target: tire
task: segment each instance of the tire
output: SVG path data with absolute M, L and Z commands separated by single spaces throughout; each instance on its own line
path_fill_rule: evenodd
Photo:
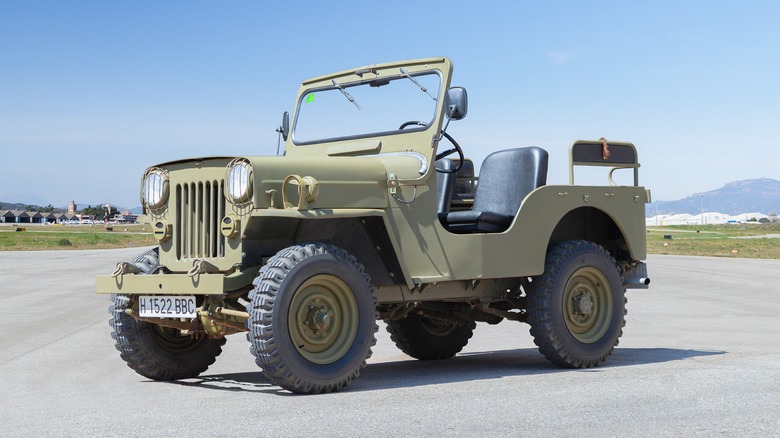
M 115 341 L 115 346 L 128 366 L 139 374 L 150 379 L 163 381 L 190 378 L 195 377 L 207 370 L 221 352 L 226 339 L 195 338 L 180 335 L 179 330 L 161 327 L 155 324 L 139 321 L 124 312 L 130 306 L 130 298 L 125 295 L 111 295 L 112 303 L 109 308 L 110 317 L 109 324 L 113 328 L 112 337 Z M 159 266 L 159 259 L 157 248 L 140 255 L 132 264 L 142 270 L 144 275 L 156 273 Z
M 376 338 L 378 312 L 374 289 L 362 265 L 351 255 L 336 246 L 316 243 L 292 246 L 281 251 L 271 258 L 254 281 L 247 310 L 250 316 L 246 323 L 249 331 L 247 338 L 251 344 L 250 350 L 267 378 L 273 383 L 295 393 L 327 393 L 344 388 L 364 370 Z
M 465 347 L 472 336 L 476 325 L 474 321 L 441 321 L 421 316 L 411 315 L 402 319 L 387 322 L 387 331 L 391 334 L 391 339 L 401 351 L 410 356 L 422 360 L 439 360 L 453 357 Z
M 613 257 L 601 246 L 587 241 L 576 240 L 562 243 L 549 250 L 546 257 L 545 271 L 535 282 L 528 295 L 528 319 L 531 334 L 541 353 L 550 361 L 565 368 L 589 368 L 601 364 L 611 355 L 621 336 L 625 324 L 626 304 L 625 293 L 619 268 Z

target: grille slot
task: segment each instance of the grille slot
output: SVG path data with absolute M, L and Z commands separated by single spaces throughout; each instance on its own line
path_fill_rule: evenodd
M 225 215 L 224 180 L 218 181 L 194 182 L 177 184 L 175 193 L 176 199 L 176 221 L 174 235 L 174 243 L 178 260 L 201 258 L 221 258 L 225 256 L 225 238 L 220 231 L 220 221 Z

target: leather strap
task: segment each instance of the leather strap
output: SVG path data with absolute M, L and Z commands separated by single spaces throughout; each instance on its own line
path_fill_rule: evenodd
M 602 143 L 603 148 L 602 150 L 603 156 L 603 160 L 607 160 L 610 156 L 609 146 L 605 137 L 601 137 L 600 140 Z

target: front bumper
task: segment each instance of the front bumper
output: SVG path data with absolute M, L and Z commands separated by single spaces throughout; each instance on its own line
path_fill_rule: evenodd
M 106 275 L 100 275 L 96 277 L 96 288 L 98 294 L 144 295 L 220 295 L 249 286 L 259 270 L 259 266 L 227 275 L 220 273 L 203 273 L 192 275 L 186 273 L 178 274 L 162 274 L 144 275 L 140 274 Z
M 145 294 L 174 295 L 221 295 L 226 291 L 225 284 L 226 277 L 221 274 L 201 274 L 192 278 L 186 274 L 165 274 L 145 275 L 132 274 L 119 276 L 101 275 L 96 278 L 97 294 L 120 294 L 124 295 Z

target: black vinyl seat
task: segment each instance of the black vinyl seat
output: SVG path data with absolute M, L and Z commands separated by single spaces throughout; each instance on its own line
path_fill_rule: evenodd
M 437 180 L 437 214 L 441 217 L 449 211 L 452 197 L 455 189 L 456 177 L 456 173 L 450 173 L 440 172 L 436 174 Z M 456 163 L 447 158 L 441 158 L 435 162 L 435 168 L 438 170 L 450 171 L 455 168 Z
M 473 162 L 469 159 L 465 159 L 463 162 L 461 167 L 456 174 L 454 192 L 452 196 L 452 204 L 462 204 L 468 200 L 473 200 L 476 185 L 475 182 L 475 175 Z
M 493 232 L 502 232 L 508 228 L 518 211 L 522 200 L 533 190 L 546 184 L 548 161 L 548 153 L 537 146 L 499 151 L 491 154 L 482 162 L 472 210 L 451 212 L 440 214 L 440 218 L 448 230 L 454 233 Z
M 450 172 L 457 166 L 457 161 L 447 158 L 443 158 L 435 161 L 435 168 L 440 171 L 447 171 L 437 173 L 437 214 L 442 221 L 446 220 L 446 215 L 449 211 L 453 202 L 460 204 L 465 203 L 467 199 L 472 199 L 474 194 L 474 167 L 473 162 L 469 159 L 465 159 L 457 172 Z

